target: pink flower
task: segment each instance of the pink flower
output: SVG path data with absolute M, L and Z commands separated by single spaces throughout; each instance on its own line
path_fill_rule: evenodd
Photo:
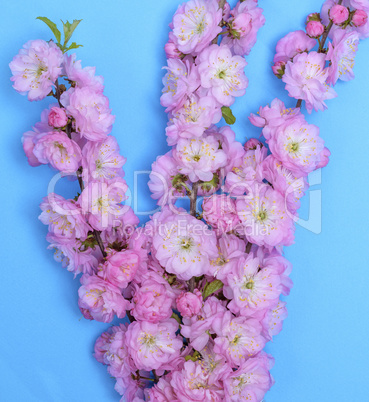
M 119 318 L 125 318 L 126 312 L 130 307 L 129 301 L 125 300 L 121 294 L 118 288 L 95 275 L 88 275 L 86 274 L 81 277 L 81 286 L 78 291 L 79 299 L 78 303 L 81 311 L 86 310 L 94 320 L 107 323 L 112 321 L 115 315 Z
M 212 266 L 212 274 L 218 279 L 222 281 L 224 285 L 228 285 L 228 274 L 232 272 L 235 268 L 238 263 L 238 260 L 245 255 L 245 241 L 232 234 L 223 234 L 218 240 L 218 257 L 211 262 Z
M 313 21 L 309 21 L 306 25 L 306 31 L 309 37 L 310 36 L 312 38 L 317 38 L 321 36 L 324 32 L 325 27 L 324 26 L 320 21 L 316 21 L 312 20 Z
M 300 118 L 290 120 L 278 128 L 275 133 L 268 141 L 269 146 L 273 156 L 281 162 L 283 166 L 291 171 L 295 177 L 301 177 L 306 176 L 311 172 L 317 168 L 321 158 L 321 153 L 324 148 L 324 142 L 319 136 L 319 127 L 302 121 Z
M 329 162 L 329 157 L 331 154 L 330 150 L 326 147 L 324 147 L 324 148 L 320 155 L 321 158 L 319 163 L 317 166 L 317 168 L 322 168 L 326 166 Z
M 173 156 L 178 165 L 178 171 L 183 174 L 188 176 L 191 181 L 195 182 L 199 180 L 205 181 L 209 181 L 213 178 L 213 174 L 220 168 L 226 165 L 227 157 L 225 153 L 222 149 L 219 149 L 219 142 L 211 136 L 204 138 L 180 139 L 176 147 L 173 151 Z
M 294 214 L 300 207 L 300 200 L 309 186 L 305 177 L 298 178 L 277 159 L 273 155 L 269 155 L 263 162 L 263 176 L 268 182 L 272 184 L 273 188 L 279 192 L 284 198 L 286 202 L 286 208 L 288 212 Z M 321 157 L 323 157 L 324 149 L 321 153 Z M 317 168 L 320 167 L 318 164 Z
M 28 41 L 13 59 L 9 66 L 13 75 L 10 80 L 14 82 L 13 88 L 24 96 L 28 93 L 28 101 L 40 100 L 46 97 L 52 89 L 56 80 L 61 73 L 62 69 L 63 55 L 60 49 L 51 41 L 48 43 L 42 40 L 36 40 L 32 41 Z
M 179 7 L 173 18 L 173 38 L 179 51 L 185 54 L 193 54 L 195 55 L 202 51 L 217 35 L 221 30 L 219 24 L 222 18 L 222 10 L 219 8 L 218 1 L 214 0 L 191 0 L 179 6 Z
M 210 335 L 215 333 L 213 326 L 214 321 L 217 319 L 221 319 L 227 310 L 226 309 L 220 300 L 213 296 L 209 296 L 205 301 L 201 310 L 197 315 L 190 318 L 183 317 L 184 326 L 182 324 L 181 333 L 182 335 L 190 340 L 193 348 L 198 351 L 202 351 L 209 341 Z
M 119 176 L 123 176 L 122 166 L 125 164 L 126 160 L 119 152 L 120 150 L 116 138 L 112 136 L 109 136 L 101 142 L 87 142 L 82 151 L 83 158 L 82 163 L 84 177 L 84 181 L 88 182 L 89 177 L 96 180 L 107 180 L 115 178 Z
M 68 238 L 73 238 L 85 239 L 91 229 L 86 222 L 79 207 L 74 200 L 67 200 L 60 196 L 54 193 L 49 193 L 47 197 L 45 197 L 40 205 L 42 212 L 39 217 L 42 223 L 49 226 L 49 232 L 59 237 Z
M 167 72 L 163 79 L 163 83 L 164 87 L 162 91 L 163 93 L 160 100 L 162 106 L 166 107 L 166 112 L 176 111 L 183 106 L 188 96 L 192 94 L 198 87 L 200 83 L 200 78 L 196 67 L 188 61 L 184 61 L 177 59 L 168 59 L 168 66 L 164 67 L 167 71 Z
M 134 306 L 132 312 L 133 316 L 139 321 L 154 323 L 165 321 L 170 318 L 173 312 L 172 307 L 175 297 L 175 293 L 163 277 L 153 272 L 149 272 L 144 278 L 140 286 L 135 285 L 134 295 L 133 298 Z
M 82 88 L 75 88 L 70 95 L 68 104 L 64 105 L 66 107 L 67 111 L 75 120 L 75 128 L 82 136 L 91 141 L 97 141 L 104 140 L 111 131 L 115 118 L 115 117 L 111 115 L 108 98 L 101 94 L 96 92 L 89 87 L 84 87 Z
M 76 239 L 62 238 L 51 233 L 47 233 L 46 240 L 51 244 L 46 248 L 54 250 L 54 258 L 56 261 L 61 263 L 63 268 L 67 268 L 67 271 L 74 272 L 75 276 L 80 273 L 91 274 L 95 272 L 98 265 L 98 259 L 101 259 L 101 254 L 100 250 L 85 246 L 80 240 Z
M 276 61 L 272 67 L 273 74 L 278 78 L 281 79 L 283 76 L 284 75 L 286 62 L 282 61 Z
M 305 53 L 300 54 L 294 57 L 293 62 L 287 62 L 286 69 L 282 81 L 286 83 L 286 89 L 291 97 L 304 100 L 306 103 L 307 110 L 310 114 L 314 108 L 316 111 L 328 108 L 324 102 L 327 99 L 331 99 L 337 96 L 336 92 L 325 83 L 329 73 L 328 68 L 325 68 L 325 56 L 323 53 L 311 52 L 309 54 Z
M 183 292 L 177 297 L 176 302 L 177 308 L 181 315 L 188 318 L 198 314 L 202 306 L 203 301 L 201 292 L 197 288 L 192 292 Z
M 171 385 L 167 380 L 167 376 L 160 378 L 158 383 L 156 384 L 151 388 L 149 388 L 145 389 L 145 394 L 147 398 L 148 401 L 155 402 L 170 402 L 175 401 L 176 397 L 175 396 L 174 391 Z
M 270 389 L 274 382 L 269 372 L 271 365 L 271 357 L 262 352 L 259 356 L 253 357 L 242 363 L 242 365 L 235 371 L 231 372 L 229 376 L 223 380 L 225 395 L 225 402 L 238 402 L 242 400 L 250 402 L 258 402 L 262 400 L 266 392 Z
M 40 163 L 46 164 L 48 163 L 54 168 L 63 172 L 74 172 L 79 168 L 81 159 L 82 157 L 80 148 L 76 142 L 68 138 L 66 134 L 62 132 L 51 132 L 39 139 L 33 149 L 33 153 Z
M 118 328 L 116 327 L 111 327 L 98 338 L 95 343 L 94 350 L 94 356 L 97 361 L 103 364 L 108 364 L 106 363 L 105 362 L 105 355 L 109 347 L 109 344 L 113 334 L 113 328 Z
M 104 88 L 103 81 L 104 81 L 102 76 L 95 76 L 96 67 L 88 67 L 82 68 L 80 60 L 76 60 L 77 55 L 75 54 L 70 55 L 66 54 L 64 56 L 64 67 L 68 80 L 73 81 L 78 88 L 88 87 L 95 92 L 102 94 Z
M 176 395 L 176 400 L 181 402 L 196 401 L 206 402 L 209 401 L 220 402 L 224 400 L 224 392 L 220 385 L 212 383 L 208 372 L 202 366 L 201 362 L 194 362 L 190 360 L 185 363 L 183 369 L 180 371 L 174 371 L 172 374 L 172 378 L 170 383 Z
M 165 44 L 164 48 L 166 55 L 167 59 L 173 58 L 174 59 L 179 59 L 181 55 L 181 53 L 174 42 L 173 38 L 173 34 L 174 33 L 170 32 L 169 37 L 169 41 Z
M 225 194 L 215 195 L 205 198 L 202 205 L 203 212 L 203 216 L 206 222 L 211 225 L 216 232 L 218 236 L 223 233 L 229 232 L 233 230 L 239 224 L 239 220 L 236 209 L 235 201 Z
M 225 190 L 232 195 L 241 195 L 250 189 L 250 186 L 255 182 L 263 182 L 261 163 L 267 157 L 267 148 L 260 144 L 254 149 L 249 150 L 245 152 L 243 158 L 240 163 L 232 168 L 232 171 L 227 174 L 225 184 Z
M 248 85 L 248 80 L 244 73 L 244 68 L 247 64 L 243 57 L 239 56 L 233 56 L 228 46 L 224 45 L 219 46 L 214 44 L 204 50 L 198 57 L 198 68 L 201 79 L 201 87 L 209 89 L 209 93 L 218 101 L 220 105 L 229 106 L 233 104 L 236 97 L 243 96 Z
M 48 122 L 49 126 L 53 127 L 58 128 L 64 127 L 67 123 L 68 119 L 66 115 L 65 110 L 64 108 L 56 107 L 52 107 L 50 110 L 48 118 Z
M 23 149 L 30 165 L 34 167 L 38 166 L 42 164 L 38 159 L 33 153 L 34 147 L 38 140 L 39 139 L 47 134 L 48 133 L 38 133 L 34 131 L 28 131 L 23 134 L 22 139 L 22 143 Z
M 282 61 L 285 62 L 289 61 L 294 58 L 297 54 L 305 52 L 309 52 L 315 46 L 317 42 L 313 39 L 308 36 L 304 31 L 301 30 L 297 31 L 291 32 L 281 39 L 278 42 L 276 46 L 276 54 L 274 57 L 274 62 Z
M 228 362 L 233 368 L 243 364 L 248 358 L 255 355 L 261 351 L 265 345 L 265 340 L 261 335 L 262 327 L 258 321 L 254 319 L 247 319 L 243 317 L 234 318 L 228 310 L 222 318 L 216 319 L 213 324 L 217 336 L 214 340 L 214 352 L 220 354 L 226 358 Z
M 356 53 L 358 49 L 359 39 L 358 33 L 353 31 L 347 32 L 342 29 L 336 29 L 333 34 L 333 41 L 328 46 L 328 51 L 326 59 L 330 61 L 329 73 L 327 79 L 327 83 L 330 84 L 335 85 L 338 79 L 345 81 L 348 81 L 354 79 L 354 74 L 353 69 L 355 62 Z
M 157 200 L 158 205 L 162 206 L 168 203 L 172 203 L 176 200 L 176 196 L 180 195 L 174 186 L 173 182 L 174 178 L 179 174 L 176 162 L 172 156 L 172 152 L 170 151 L 166 154 L 158 157 L 156 161 L 152 165 L 152 169 L 150 175 L 150 180 L 148 185 L 152 194 L 151 195 L 152 198 Z M 187 181 L 183 175 L 178 176 L 178 180 L 181 179 Z
M 189 215 L 180 215 L 172 214 L 160 222 L 160 225 L 153 237 L 152 253 L 167 272 L 175 274 L 179 278 L 183 280 L 188 280 L 195 276 L 200 276 L 207 273 L 210 267 L 210 260 L 217 257 L 216 237 L 214 233 L 208 229 L 207 225 L 193 217 Z
M 106 261 L 102 267 L 98 274 L 100 276 L 107 281 L 114 285 L 120 289 L 126 288 L 131 281 L 135 278 L 135 275 L 140 266 L 143 262 L 139 253 L 133 250 L 123 250 L 119 252 L 115 251 L 110 253 L 107 257 Z
M 271 102 L 271 106 L 260 107 L 259 110 L 258 115 L 252 114 L 250 115 L 249 119 L 252 124 L 258 127 L 263 127 L 263 135 L 267 141 L 271 136 L 275 132 L 276 128 L 282 125 L 287 121 L 296 117 L 298 117 L 305 121 L 304 115 L 300 113 L 300 108 L 287 108 L 282 101 L 276 98 Z
M 228 274 L 228 283 L 232 293 L 232 299 L 228 307 L 233 313 L 245 316 L 252 316 L 255 311 L 274 306 L 280 295 L 282 290 L 280 284 L 281 280 L 277 272 L 267 266 L 261 267 L 261 262 L 259 258 L 254 258 L 250 253 L 247 257 L 239 259 L 238 264 L 232 272 Z
M 283 197 L 280 193 L 269 186 L 270 185 L 256 185 L 253 190 L 246 196 L 236 202 L 237 211 L 242 224 L 243 224 L 246 237 L 249 242 L 256 244 L 260 246 L 273 247 L 280 245 L 291 245 L 294 238 L 294 223 L 291 217 L 287 213 L 285 207 L 285 202 Z
M 352 17 L 352 24 L 356 27 L 361 27 L 365 25 L 367 23 L 368 19 L 368 14 L 363 10 L 355 10 L 355 11 Z
M 274 336 L 278 335 L 281 331 L 283 326 L 283 321 L 288 317 L 288 312 L 286 307 L 286 303 L 279 300 L 277 305 L 270 309 L 267 309 L 264 318 L 261 322 L 263 326 L 263 334 L 268 340 L 272 340 Z
M 258 30 L 265 24 L 265 19 L 262 14 L 263 10 L 258 6 L 257 1 L 251 0 L 247 0 L 242 2 L 238 2 L 235 8 L 231 13 L 234 18 L 229 21 L 232 25 L 229 36 L 225 36 L 222 40 L 222 44 L 226 44 L 233 48 L 233 52 L 237 55 L 242 55 L 240 56 L 248 55 L 256 42 Z
M 125 193 L 127 189 L 127 185 L 123 179 L 118 178 L 107 182 L 91 181 L 81 193 L 79 200 L 83 213 L 88 215 L 88 220 L 90 224 L 94 229 L 102 231 L 115 226 L 116 220 L 119 226 L 119 216 L 122 216 L 127 209 L 121 205 L 121 202 L 126 199 Z
M 329 11 L 329 16 L 331 20 L 332 20 L 334 24 L 339 25 L 346 21 L 349 17 L 349 10 L 345 7 L 341 5 L 337 4 L 335 4 Z
M 208 127 L 219 122 L 222 116 L 221 110 L 214 98 L 207 96 L 199 98 L 195 95 L 191 95 L 186 101 L 182 108 L 177 111 L 173 116 L 171 120 L 173 124 L 169 125 L 166 130 L 168 145 L 175 145 L 178 141 L 179 138 L 185 138 L 200 137 Z
M 169 319 L 161 323 L 139 322 L 137 321 L 130 324 L 126 333 L 125 343 L 134 362 L 137 369 L 150 371 L 154 369 L 164 369 L 169 366 L 170 362 L 179 357 L 180 350 L 183 345 L 182 339 L 175 334 L 178 329 L 178 323 L 173 319 Z

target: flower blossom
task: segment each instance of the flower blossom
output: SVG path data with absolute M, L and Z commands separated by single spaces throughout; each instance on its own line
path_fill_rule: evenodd
M 75 86 L 79 88 L 88 87 L 94 91 L 94 92 L 102 94 L 104 87 L 103 82 L 104 80 L 102 76 L 95 76 L 96 67 L 88 67 L 82 68 L 80 60 L 76 60 L 77 55 L 75 54 L 70 55 L 66 54 L 64 56 L 64 66 L 65 72 L 69 80 L 74 82 Z
M 264 353 L 262 353 L 255 357 L 250 357 L 247 361 L 243 362 L 237 370 L 232 372 L 223 380 L 225 393 L 225 402 L 237 402 L 244 400 L 250 402 L 257 402 L 262 401 L 265 394 L 271 387 L 274 382 L 269 372 L 273 362 L 272 358 Z
M 83 157 L 82 162 L 84 181 L 87 182 L 90 176 L 93 180 L 109 180 L 119 176 L 123 177 L 122 167 L 127 159 L 120 155 L 119 151 L 120 151 L 116 138 L 112 136 L 109 136 L 101 142 L 87 142 L 85 146 L 83 147 L 82 152 Z
M 110 181 L 103 182 L 95 181 L 91 181 L 81 193 L 79 200 L 83 213 L 88 215 L 88 221 L 93 228 L 101 231 L 115 226 L 115 220 L 118 220 L 120 216 L 122 216 L 126 210 L 121 203 L 122 201 L 126 199 L 125 193 L 127 189 L 127 186 L 124 180 L 120 178 L 117 178 Z
M 173 156 L 178 164 L 178 171 L 183 174 L 188 176 L 191 181 L 194 182 L 201 180 L 205 182 L 212 180 L 214 173 L 226 164 L 227 157 L 225 153 L 222 149 L 219 149 L 219 142 L 211 136 L 207 136 L 206 138 L 180 139 L 176 147 L 173 151 Z
M 210 260 L 217 256 L 216 237 L 214 233 L 208 229 L 206 224 L 189 215 L 181 215 L 171 214 L 167 218 L 160 222 L 160 225 L 153 237 L 152 252 L 155 257 L 167 272 L 175 274 L 179 279 L 188 280 L 195 276 L 200 276 L 207 273 L 210 266 Z
M 200 83 L 199 73 L 196 67 L 187 60 L 183 61 L 178 59 L 168 59 L 168 66 L 164 68 L 168 71 L 163 78 L 163 83 L 164 87 L 162 91 L 163 93 L 160 100 L 162 106 L 166 107 L 166 112 L 174 111 L 175 112 L 183 106 L 188 96 L 192 94 L 198 87 Z
M 287 213 L 283 196 L 268 185 L 264 184 L 262 185 L 256 185 L 250 193 L 242 199 L 237 200 L 236 205 L 239 217 L 244 227 L 245 235 L 249 242 L 256 244 L 260 246 L 273 247 L 280 245 L 291 245 L 294 238 L 294 223 L 291 217 Z
M 355 31 L 345 32 L 345 30 L 338 29 L 333 32 L 333 41 L 328 46 L 327 60 L 329 60 L 331 64 L 329 68 L 329 73 L 327 79 L 327 83 L 330 84 L 335 85 L 338 79 L 345 81 L 348 81 L 354 79 L 353 66 L 354 68 L 356 53 L 358 49 L 359 39 L 359 35 Z
M 309 52 L 313 48 L 314 48 L 317 42 L 313 39 L 308 36 L 304 31 L 300 30 L 299 31 L 289 32 L 286 36 L 279 40 L 276 46 L 276 53 L 274 57 L 274 63 L 279 62 L 287 62 L 293 59 L 297 54 L 305 52 Z
M 286 83 L 286 89 L 291 97 L 304 100 L 306 103 L 307 110 L 310 114 L 314 108 L 317 111 L 326 109 L 327 107 L 324 101 L 327 99 L 331 99 L 337 96 L 336 92 L 327 85 L 326 81 L 329 73 L 329 69 L 325 67 L 326 55 L 320 53 L 314 52 L 300 54 L 294 57 L 293 62 L 287 62 L 285 73 L 282 78 L 282 81 Z
M 46 97 L 55 85 L 54 83 L 62 71 L 63 54 L 56 44 L 51 41 L 48 43 L 42 40 L 36 40 L 32 41 L 28 41 L 13 59 L 9 66 L 13 75 L 11 78 L 15 90 L 24 95 L 28 94 L 28 100 L 32 101 L 36 100 L 40 100 Z
M 185 138 L 200 137 L 208 127 L 219 122 L 222 116 L 221 110 L 214 98 L 209 96 L 201 97 L 199 98 L 192 94 L 186 101 L 181 109 L 176 112 L 171 120 L 173 124 L 169 125 L 166 130 L 168 145 L 175 145 L 178 141 L 179 138 Z
M 204 50 L 199 56 L 198 64 L 198 68 L 201 79 L 201 86 L 209 90 L 209 94 L 213 96 L 218 101 L 220 105 L 229 106 L 233 104 L 236 97 L 243 96 L 248 85 L 248 80 L 245 75 L 243 70 L 247 63 L 242 56 L 234 56 L 228 46 L 224 45 L 219 46 L 214 44 Z
M 230 34 L 224 37 L 222 43 L 232 47 L 234 53 L 241 56 L 248 55 L 256 42 L 258 30 L 265 24 L 265 18 L 262 13 L 264 11 L 258 6 L 257 1 L 251 0 L 247 0 L 242 2 L 238 2 L 231 14 L 231 19 L 227 22 L 232 24 Z
M 44 197 L 43 201 L 40 205 L 42 212 L 39 217 L 42 223 L 49 226 L 49 232 L 59 237 L 68 238 L 73 238 L 85 239 L 90 229 L 82 215 L 82 211 L 75 201 L 71 200 L 67 200 L 60 196 L 54 193 L 49 193 L 47 197 Z
M 165 321 L 170 318 L 173 312 L 172 307 L 175 297 L 175 293 L 163 277 L 153 272 L 149 272 L 144 278 L 140 285 L 134 285 L 133 302 L 134 306 L 132 310 L 132 313 L 136 320 L 154 323 Z
M 154 369 L 164 369 L 170 367 L 170 363 L 179 357 L 179 352 L 183 344 L 179 336 L 175 336 L 178 329 L 178 324 L 175 320 L 171 318 L 163 322 L 158 323 L 142 322 L 136 321 L 130 324 L 126 333 L 125 339 L 125 343 L 134 362 L 137 369 L 150 371 Z
M 86 274 L 82 276 L 81 281 L 82 286 L 78 289 L 79 301 L 79 306 L 85 317 L 91 316 L 94 320 L 107 323 L 112 321 L 115 315 L 119 318 L 124 318 L 130 306 L 129 301 L 124 299 L 117 287 L 107 282 L 101 278 L 95 275 L 88 275 Z
M 189 318 L 194 316 L 198 314 L 202 306 L 203 299 L 201 292 L 196 288 L 193 292 L 183 292 L 177 297 L 176 301 L 176 305 L 178 310 L 182 316 Z
M 217 0 L 191 0 L 179 6 L 174 16 L 172 24 L 173 32 L 173 39 L 179 51 L 185 54 L 191 54 L 195 55 L 202 51 L 222 30 L 219 25 L 222 19 L 222 13 Z
M 91 141 L 99 141 L 104 140 L 111 131 L 115 118 L 116 117 L 111 115 L 108 98 L 88 87 L 77 88 L 70 92 L 68 101 L 64 106 L 66 107 L 67 111 L 75 120 L 75 128 L 82 136 Z
M 288 169 L 297 177 L 304 177 L 317 168 L 321 158 L 321 153 L 324 148 L 324 142 L 319 136 L 319 129 L 316 125 L 308 124 L 297 117 L 297 119 L 291 119 L 277 129 L 274 135 L 269 139 L 268 144 L 274 157 L 280 161 L 284 167 Z
M 45 164 L 49 163 L 53 167 L 56 169 L 66 173 L 70 172 L 74 172 L 79 168 L 81 159 L 82 157 L 80 148 L 76 142 L 72 140 L 63 132 L 52 132 L 39 138 L 33 149 L 33 153 L 39 162 Z

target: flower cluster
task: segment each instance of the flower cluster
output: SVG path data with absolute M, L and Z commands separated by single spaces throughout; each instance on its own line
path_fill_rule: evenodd
M 61 174 L 78 180 L 82 191 L 71 200 L 51 192 L 42 202 L 40 219 L 48 228 L 47 240 L 55 251 L 55 258 L 76 275 L 82 272 L 78 303 L 84 318 L 108 323 L 127 316 L 129 322 L 112 327 L 98 338 L 95 345 L 95 357 L 116 381 L 115 390 L 122 395 L 121 401 L 169 401 L 260 402 L 274 382 L 270 372 L 275 360 L 262 349 L 281 331 L 287 315 L 285 298 L 292 288 L 291 265 L 283 255 L 283 247 L 292 244 L 300 200 L 308 188 L 308 174 L 327 165 L 330 154 L 316 126 L 307 122 L 301 108 L 303 101 L 308 112 L 326 109 L 325 101 L 338 95 L 332 88 L 338 81 L 352 79 L 355 54 L 360 39 L 369 36 L 369 0 L 326 0 L 321 12 L 307 16 L 306 31 L 291 32 L 278 42 L 272 71 L 283 81 L 290 96 L 298 99 L 296 107 L 288 108 L 279 98 L 250 116 L 250 123 L 262 129 L 262 139 L 251 138 L 242 145 L 228 125 L 219 126 L 222 117 L 230 125 L 235 119 L 230 108 L 237 98 L 244 95 L 248 84 L 244 69 L 248 55 L 265 20 L 256 0 L 240 0 L 232 10 L 226 0 L 190 0 L 178 7 L 170 26 L 169 40 L 165 46 L 167 57 L 161 103 L 168 113 L 167 140 L 172 149 L 153 163 L 149 187 L 160 208 L 143 228 L 137 228 L 138 219 L 125 203 L 127 189 L 122 170 L 125 160 L 120 154 L 117 140 L 110 134 L 114 120 L 103 90 L 103 81 L 91 66 L 83 68 L 75 55 L 66 55 L 68 39 L 60 45 L 60 32 L 53 27 L 57 42 L 29 41 L 10 64 L 15 89 L 33 101 L 52 95 L 57 101 L 42 113 L 40 122 L 23 136 L 23 147 L 31 166 L 47 164 Z M 65 38 L 69 39 L 78 22 L 64 24 Z M 189 211 L 183 208 L 188 201 Z

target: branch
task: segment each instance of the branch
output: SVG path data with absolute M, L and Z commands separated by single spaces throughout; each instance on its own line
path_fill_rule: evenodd
M 196 207 L 197 199 L 198 187 L 200 183 L 200 181 L 193 183 L 193 184 L 190 196 L 189 195 L 190 201 L 190 214 L 195 217 L 196 217 Z
M 330 31 L 333 25 L 333 21 L 331 19 L 322 37 L 322 40 L 321 40 L 318 52 L 321 53 L 324 51 L 324 46 L 327 39 Z M 337 4 L 340 5 L 342 5 L 343 0 L 339 0 Z

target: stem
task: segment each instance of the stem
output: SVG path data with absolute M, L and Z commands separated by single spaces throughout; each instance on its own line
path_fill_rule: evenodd
M 302 99 L 298 99 L 296 106 L 296 108 L 301 108 L 302 104 Z
M 158 382 L 160 378 L 159 377 L 157 374 L 155 369 L 153 370 L 152 371 L 156 382 Z
M 330 31 L 333 25 L 333 21 L 331 19 L 322 37 L 319 48 L 318 52 L 321 53 L 323 52 L 325 43 L 328 37 Z M 340 5 L 342 5 L 343 0 L 339 0 L 337 4 Z
M 223 11 L 226 1 L 227 0 L 219 0 L 218 5 L 219 3 L 219 9 L 222 9 Z M 211 43 L 213 44 L 217 44 L 219 35 L 223 34 L 221 33 L 219 34 L 213 39 Z M 223 21 L 224 23 L 223 18 L 219 25 L 222 27 L 223 25 Z
M 58 83 L 58 79 L 57 78 L 55 82 L 56 90 L 56 94 L 54 96 L 57 100 L 60 108 L 63 108 L 63 106 L 60 101 L 60 95 L 61 97 L 60 90 Z
M 253 243 L 248 242 L 246 246 L 246 253 L 249 254 L 251 250 L 252 244 Z
M 135 322 L 135 319 L 132 315 L 129 310 L 126 310 L 126 314 L 129 319 L 129 320 L 131 324 L 134 320 Z
M 197 199 L 198 187 L 200 183 L 200 181 L 193 183 L 192 190 L 190 196 L 189 195 L 190 201 L 190 214 L 195 217 L 196 217 L 196 207 Z
M 193 292 L 195 288 L 196 284 L 195 277 L 193 277 L 186 283 L 188 284 L 188 288 L 189 292 Z

